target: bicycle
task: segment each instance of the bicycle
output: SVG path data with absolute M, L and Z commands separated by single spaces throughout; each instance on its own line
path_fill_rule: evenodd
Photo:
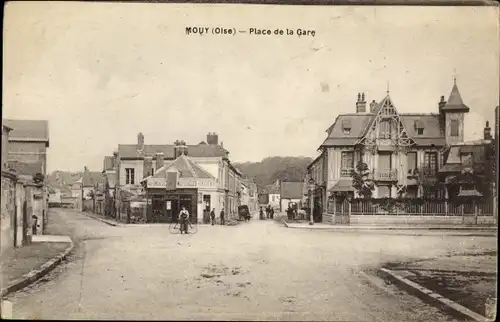
M 173 222 L 175 223 L 171 223 L 169 227 L 169 230 L 171 234 L 179 234 L 180 232 L 180 228 L 181 226 L 179 222 Z M 194 234 L 197 232 L 198 228 L 196 223 L 194 223 L 194 224 L 189 221 L 188 222 L 188 234 Z

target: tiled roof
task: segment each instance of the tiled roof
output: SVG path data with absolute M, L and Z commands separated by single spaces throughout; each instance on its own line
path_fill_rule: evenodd
M 280 187 L 275 184 L 270 184 L 272 185 L 267 185 L 262 191 L 263 194 L 280 194 Z
M 332 126 L 328 129 L 329 135 L 327 139 L 323 142 L 321 146 L 339 146 L 344 145 L 348 146 L 355 145 L 363 136 L 368 130 L 372 121 L 375 117 L 375 113 L 363 113 L 343 114 L 339 115 Z M 402 113 L 400 116 L 409 136 L 419 145 L 427 146 L 429 145 L 444 146 L 446 142 L 440 125 L 439 114 L 426 114 Z M 343 128 L 346 124 L 350 125 L 351 129 L 349 134 L 344 134 Z M 424 130 L 422 135 L 418 135 L 416 124 L 417 120 L 418 126 L 422 126 Z M 377 105 L 381 106 L 382 102 Z M 376 110 L 380 108 L 378 106 Z
M 303 183 L 301 182 L 282 182 L 281 185 L 281 198 L 290 199 L 301 199 L 303 195 Z
M 38 173 L 44 173 L 42 172 L 43 168 L 43 165 L 41 161 L 33 162 L 32 163 L 16 161 L 8 161 L 8 166 L 13 169 L 18 173 L 16 174 L 25 175 L 34 175 Z
M 48 121 L 44 120 L 21 120 L 5 119 L 3 124 L 13 129 L 9 134 L 9 141 L 23 141 L 46 142 L 48 147 L 49 142 L 49 138 Z
M 151 156 L 154 160 L 156 153 L 163 153 L 166 160 L 167 159 L 172 159 L 175 157 L 174 152 L 174 145 L 145 145 L 142 153 L 137 150 L 137 145 L 133 144 L 129 144 L 125 145 L 120 144 L 118 148 L 118 152 L 121 158 L 134 158 L 141 159 L 145 156 Z M 227 155 L 227 151 L 219 145 L 198 144 L 200 145 L 188 145 L 188 155 L 194 157 L 223 157 Z
M 166 165 L 154 173 L 153 178 L 164 178 L 166 172 L 170 169 L 176 169 L 180 174 L 180 178 L 195 178 L 216 179 L 210 173 L 197 164 L 191 159 L 188 156 L 182 155 Z
M 449 111 L 458 111 L 456 110 L 465 111 L 469 112 L 469 109 L 464 103 L 458 89 L 456 82 L 455 82 L 447 102 L 443 108 L 444 111 L 448 110 Z

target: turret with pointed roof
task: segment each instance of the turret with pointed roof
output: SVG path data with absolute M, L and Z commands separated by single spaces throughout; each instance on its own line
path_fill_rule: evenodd
M 468 106 L 464 104 L 460 93 L 457 84 L 456 79 L 454 79 L 454 84 L 448 100 L 444 106 L 442 107 L 442 111 L 449 112 L 461 112 L 466 113 L 470 110 Z
M 458 88 L 456 78 L 454 78 L 454 82 L 448 101 L 444 102 L 442 98 L 439 104 L 440 121 L 443 125 L 443 128 L 447 145 L 458 143 L 464 141 L 464 115 L 470 111 L 469 107 L 464 103 Z

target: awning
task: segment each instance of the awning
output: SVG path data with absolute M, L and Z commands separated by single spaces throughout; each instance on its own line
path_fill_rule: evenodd
M 352 185 L 352 181 L 350 180 L 340 180 L 328 191 L 333 192 L 354 192 L 355 190 L 353 186 Z
M 460 153 L 464 153 L 463 154 L 467 153 L 471 153 L 478 152 L 478 147 L 476 146 L 461 146 L 459 149 Z
M 476 190 L 463 190 L 456 196 L 463 197 L 482 197 L 482 194 Z

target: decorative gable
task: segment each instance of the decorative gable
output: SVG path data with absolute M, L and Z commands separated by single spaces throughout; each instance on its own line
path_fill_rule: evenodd
M 415 141 L 410 137 L 401 117 L 388 95 L 387 95 L 377 107 L 374 115 L 368 124 L 357 144 L 361 144 L 374 153 L 378 148 L 378 146 L 393 146 L 398 149 L 402 149 L 406 150 L 411 146 L 415 144 Z

